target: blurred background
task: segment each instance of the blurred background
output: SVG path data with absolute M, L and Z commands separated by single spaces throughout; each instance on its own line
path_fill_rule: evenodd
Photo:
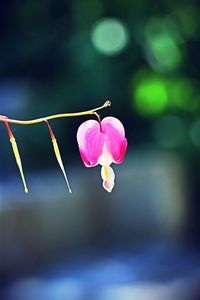
M 0 299 L 17 300 L 47 299 L 52 300 L 84 300 L 88 299 L 107 300 L 147 300 L 200 299 L 200 217 L 199 191 L 200 175 L 200 42 L 200 8 L 198 1 L 176 0 L 149 1 L 139 0 L 114 1 L 94 0 L 57 1 L 53 0 L 0 1 L 0 114 L 24 120 L 65 112 L 76 112 L 100 106 L 107 100 L 112 101 L 112 106 L 101 111 L 101 117 L 112 115 L 120 119 L 124 125 L 129 145 L 123 164 L 114 166 L 116 177 L 116 185 L 111 195 L 102 189 L 99 166 L 89 169 L 85 168 L 80 158 L 75 135 L 79 125 L 90 117 L 81 117 L 53 120 L 51 124 L 54 130 L 73 191 L 72 196 L 68 193 L 63 177 L 55 159 L 48 131 L 44 124 L 29 126 L 11 125 L 12 129 L 19 146 L 30 194 L 25 195 L 5 127 L 0 127 L 1 142 L 0 161 L 1 170 L 0 177 Z

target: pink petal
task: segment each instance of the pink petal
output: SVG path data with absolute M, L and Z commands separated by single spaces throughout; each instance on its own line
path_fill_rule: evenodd
M 126 137 L 122 142 L 121 144 L 120 151 L 118 158 L 115 160 L 115 163 L 119 163 L 118 164 L 122 162 L 124 158 L 125 153 L 127 148 L 128 143 Z
M 103 119 L 101 123 L 102 127 L 102 131 L 104 134 L 105 138 L 106 146 L 108 150 L 112 156 L 114 162 L 116 163 L 120 163 L 123 161 L 127 146 L 127 141 L 125 137 L 125 132 L 124 128 L 122 124 L 117 118 L 111 117 L 107 117 Z
M 79 129 L 78 127 L 77 138 L 78 144 L 81 157 L 84 163 L 87 167 L 92 167 L 97 165 L 98 164 L 98 160 L 101 155 L 103 150 L 104 138 L 103 134 L 100 131 L 100 126 L 98 122 L 94 120 L 88 120 L 80 125 Z

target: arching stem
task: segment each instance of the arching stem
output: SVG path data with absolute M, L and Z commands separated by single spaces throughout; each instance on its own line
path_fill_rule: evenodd
M 86 111 L 73 113 L 65 113 L 57 114 L 49 116 L 26 121 L 11 119 L 4 116 L 0 116 L 0 121 L 5 121 L 5 117 L 7 123 L 12 123 L 22 125 L 30 125 L 39 123 L 54 119 L 61 118 L 70 117 L 74 117 L 87 115 L 91 115 L 95 112 L 104 108 L 111 106 L 111 102 L 110 101 L 106 101 L 102 106 Z
M 96 112 L 93 112 L 93 116 L 94 114 L 97 118 L 99 123 L 100 129 L 101 133 L 102 132 L 101 119 L 100 115 Z

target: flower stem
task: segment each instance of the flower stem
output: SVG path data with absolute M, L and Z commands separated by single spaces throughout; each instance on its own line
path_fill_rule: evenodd
M 94 114 L 97 118 L 100 125 L 101 123 L 101 119 L 99 114 L 95 112 L 93 112 L 93 116 Z
M 0 116 L 0 121 L 5 122 L 5 118 L 7 123 L 12 123 L 22 125 L 30 125 L 48 121 L 49 120 L 60 118 L 70 117 L 74 117 L 86 115 L 91 115 L 95 112 L 102 109 L 107 107 L 111 105 L 111 103 L 110 101 L 106 101 L 102 106 L 89 110 L 81 112 L 69 113 L 64 113 L 52 115 L 45 117 L 25 121 L 13 119 L 8 118 L 4 116 Z

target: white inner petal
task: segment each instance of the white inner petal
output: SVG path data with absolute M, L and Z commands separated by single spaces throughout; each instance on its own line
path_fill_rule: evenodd
M 100 165 L 105 166 L 109 166 L 113 161 L 111 154 L 108 152 L 107 148 L 105 143 L 104 142 L 103 151 L 103 152 L 101 156 L 99 157 L 98 162 Z
M 101 170 L 101 174 L 103 181 L 103 187 L 109 192 L 111 192 L 114 186 L 115 175 L 113 169 L 109 166 L 102 166 Z

